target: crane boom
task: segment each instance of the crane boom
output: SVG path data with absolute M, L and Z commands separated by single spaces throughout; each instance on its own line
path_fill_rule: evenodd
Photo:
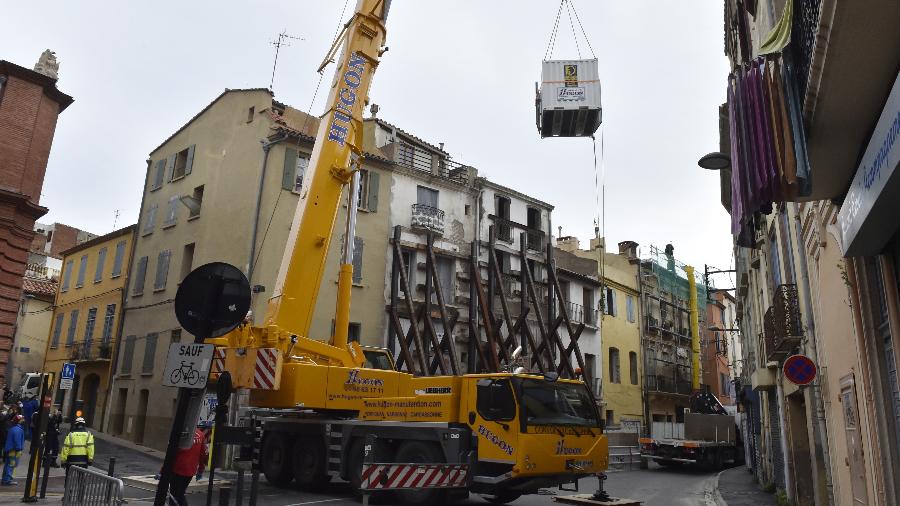
M 386 34 L 385 23 L 391 0 L 358 0 L 355 14 L 336 39 L 328 56 L 320 69 L 320 73 L 343 43 L 327 103 L 328 108 L 321 120 L 299 204 L 292 225 L 273 295 L 269 302 L 264 320 L 267 327 L 274 326 L 307 339 L 323 274 L 330 242 L 344 188 L 350 184 L 351 189 L 359 185 L 358 170 L 362 159 L 363 113 L 373 75 L 378 64 Z M 347 344 L 351 282 L 355 203 L 351 197 L 351 206 L 339 274 L 335 334 L 332 344 L 336 347 L 348 349 L 352 355 L 358 355 Z M 362 364 L 360 356 L 355 356 L 357 363 Z

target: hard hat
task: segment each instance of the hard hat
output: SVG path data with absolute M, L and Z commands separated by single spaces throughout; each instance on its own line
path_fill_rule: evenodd
M 75 425 L 85 425 L 86 423 L 85 419 L 81 417 L 77 417 L 74 422 Z

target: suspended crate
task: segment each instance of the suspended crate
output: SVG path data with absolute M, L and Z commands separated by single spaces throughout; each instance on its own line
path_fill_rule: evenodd
M 539 89 L 536 83 L 536 117 L 537 127 L 542 137 L 569 137 L 592 136 L 602 122 L 601 92 L 597 58 L 587 60 L 543 60 L 541 83 Z

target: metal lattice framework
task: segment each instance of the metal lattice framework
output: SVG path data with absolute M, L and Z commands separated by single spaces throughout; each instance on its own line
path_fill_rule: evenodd
M 821 0 L 800 0 L 794 2 L 794 9 L 792 23 L 792 43 L 796 65 L 796 78 L 798 82 L 799 93 L 801 102 L 805 100 L 807 85 L 816 42 L 820 18 Z

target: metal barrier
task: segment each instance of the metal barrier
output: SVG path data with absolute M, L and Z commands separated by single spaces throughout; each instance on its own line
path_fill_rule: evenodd
M 640 448 L 632 446 L 609 446 L 609 470 L 633 470 L 638 468 L 640 464 Z
M 94 470 L 73 465 L 69 467 L 62 502 L 63 506 L 120 506 L 125 504 L 124 495 L 124 483 L 119 479 Z

